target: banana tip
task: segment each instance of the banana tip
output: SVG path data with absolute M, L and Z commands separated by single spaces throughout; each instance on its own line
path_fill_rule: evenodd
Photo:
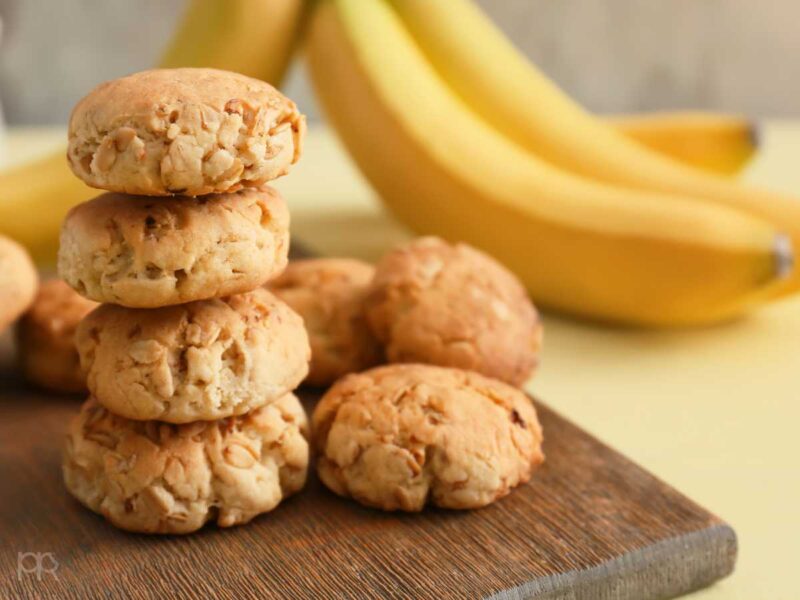
M 778 278 L 785 278 L 789 276 L 794 269 L 795 258 L 794 255 L 793 245 L 790 237 L 782 234 L 778 234 L 775 239 L 774 246 L 775 268 L 776 274 Z

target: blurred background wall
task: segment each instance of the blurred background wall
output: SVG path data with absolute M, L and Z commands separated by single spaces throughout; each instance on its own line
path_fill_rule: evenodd
M 626 112 L 664 108 L 703 108 L 743 112 L 760 116 L 800 115 L 800 36 L 796 35 L 800 12 L 799 0 L 541 0 L 479 0 L 482 5 L 530 57 L 585 105 L 600 112 Z M 4 29 L 0 47 L 0 96 L 8 121 L 14 124 L 65 123 L 69 109 L 93 84 L 154 64 L 183 8 L 184 0 L 0 0 L 0 15 Z M 313 117 L 317 112 L 301 68 L 293 72 L 285 89 Z

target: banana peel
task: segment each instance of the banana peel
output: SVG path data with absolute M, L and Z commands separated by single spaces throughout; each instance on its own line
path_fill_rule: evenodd
M 391 0 L 391 4 L 423 54 L 440 76 L 465 104 L 498 132 L 544 160 L 581 176 L 624 188 L 665 193 L 665 198 L 690 197 L 743 211 L 771 222 L 791 238 L 793 247 L 800 248 L 800 201 L 794 197 L 742 183 L 689 166 L 646 148 L 586 111 L 571 99 L 521 53 L 471 0 L 449 0 L 443 3 L 424 0 Z M 781 289 L 784 294 L 800 288 L 799 275 Z

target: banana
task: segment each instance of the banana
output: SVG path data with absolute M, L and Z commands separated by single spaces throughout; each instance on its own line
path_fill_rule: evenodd
M 183 21 L 161 62 L 162 67 L 194 66 L 213 67 L 240 72 L 278 85 L 285 73 L 299 39 L 307 11 L 305 0 L 191 0 Z M 60 224 L 69 207 L 98 195 L 98 191 L 87 187 L 72 174 L 65 159 L 66 147 L 53 153 L 19 167 L 0 173 L 0 233 L 10 236 L 27 247 L 40 265 L 53 265 L 57 251 Z
M 425 0 L 391 0 L 392 5 L 425 55 L 440 75 L 464 101 L 492 127 L 529 151 L 556 165 L 590 178 L 633 189 L 648 190 L 695 197 L 742 210 L 770 221 L 791 235 L 794 247 L 800 247 L 800 202 L 795 198 L 752 187 L 687 166 L 645 148 L 588 113 L 575 103 L 521 54 L 513 46 L 471 0 L 450 0 L 446 2 Z M 797 287 L 799 281 L 787 282 L 787 288 Z
M 758 146 L 758 128 L 754 122 L 741 116 L 700 112 L 663 112 L 640 115 L 622 115 L 605 118 L 605 122 L 611 125 L 619 132 L 654 151 L 664 154 L 689 165 L 724 175 L 734 175 L 741 171 L 753 156 Z
M 491 253 L 518 274 L 539 304 L 590 318 L 641 325 L 700 324 L 733 317 L 759 302 L 791 268 L 791 252 L 785 239 L 768 222 L 729 208 L 678 196 L 672 197 L 615 187 L 567 174 L 509 141 L 471 111 L 437 75 L 390 6 L 384 0 L 322 0 L 313 13 L 307 40 L 307 57 L 318 98 L 358 165 L 395 215 L 414 230 L 468 242 Z
M 235 71 L 277 85 L 282 81 L 298 42 L 307 11 L 307 2 L 303 0 L 190 0 L 181 24 L 161 60 L 161 66 L 166 68 L 191 66 L 216 68 Z
M 0 232 L 17 241 L 26 247 L 37 264 L 45 266 L 54 264 L 58 248 L 58 233 L 65 214 L 72 206 L 98 195 L 98 190 L 88 187 L 70 171 L 63 151 L 40 158 L 0 174 Z

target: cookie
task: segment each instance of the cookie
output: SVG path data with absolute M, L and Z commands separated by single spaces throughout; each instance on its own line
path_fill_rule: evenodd
M 0 234 L 0 333 L 4 330 L 24 312 L 34 299 L 38 283 L 38 275 L 30 257 L 23 247 L 14 241 Z
M 263 288 L 250 293 L 156 309 L 129 309 L 106 303 L 88 315 L 77 328 L 76 342 L 91 394 L 108 409 L 126 418 L 140 420 L 159 420 L 174 423 L 216 419 L 242 414 L 279 398 L 297 387 L 307 374 L 310 348 L 301 317 Z
M 348 375 L 333 386 L 318 403 L 312 418 L 312 435 L 318 454 L 317 468 L 321 480 L 336 494 L 353 498 L 362 504 L 386 510 L 420 511 L 426 503 L 450 509 L 470 509 L 485 506 L 506 495 L 514 487 L 529 480 L 534 470 L 544 459 L 541 448 L 542 432 L 531 400 L 516 388 L 473 372 L 425 365 L 385 365 L 360 374 Z
M 84 299 L 61 280 L 53 279 L 41 284 L 32 305 L 16 325 L 16 333 L 18 361 L 27 380 L 37 386 L 52 391 L 62 393 L 74 393 L 86 390 L 86 377 L 81 368 L 78 354 L 75 344 L 75 331 L 80 321 L 98 305 L 94 301 Z
M 306 123 L 295 104 L 267 83 L 237 73 L 205 68 L 150 69 L 99 85 L 76 105 L 69 120 L 67 157 L 73 172 L 90 186 L 115 192 L 156 196 L 179 194 L 191 196 L 235 191 L 244 187 L 259 186 L 286 173 L 299 156 Z
M 273 510 L 284 498 L 300 490 L 305 485 L 309 456 L 306 416 L 297 398 L 289 394 L 270 404 L 242 416 L 216 421 L 174 425 L 152 421 L 133 421 L 114 415 L 90 397 L 70 425 L 63 457 L 63 478 L 70 493 L 91 510 L 101 514 L 117 527 L 134 532 L 183 534 L 197 530 L 210 520 L 223 527 L 246 523 L 259 514 Z
M 257 288 L 286 267 L 289 245 L 289 213 L 284 200 L 276 190 L 266 187 L 198 198 L 181 196 L 163 199 L 109 193 L 72 208 L 62 226 L 58 263 L 59 275 L 80 294 L 97 301 L 139 308 L 153 308 L 245 292 Z
M 373 284 L 365 302 L 367 318 L 374 332 L 383 345 L 389 362 L 415 362 L 469 369 L 519 386 L 529 378 L 538 364 L 543 331 L 537 312 L 518 279 L 504 267 L 485 254 L 465 244 L 451 245 L 435 237 L 424 237 L 400 246 L 390 252 L 378 263 Z
M 310 369 L 305 383 L 316 386 L 326 386 L 348 373 L 361 371 L 382 361 L 380 347 L 367 325 L 363 312 L 363 300 L 374 273 L 374 267 L 359 260 L 339 258 L 300 260 L 291 262 L 282 275 L 268 284 L 269 289 L 302 316 L 309 336 L 312 351 Z

